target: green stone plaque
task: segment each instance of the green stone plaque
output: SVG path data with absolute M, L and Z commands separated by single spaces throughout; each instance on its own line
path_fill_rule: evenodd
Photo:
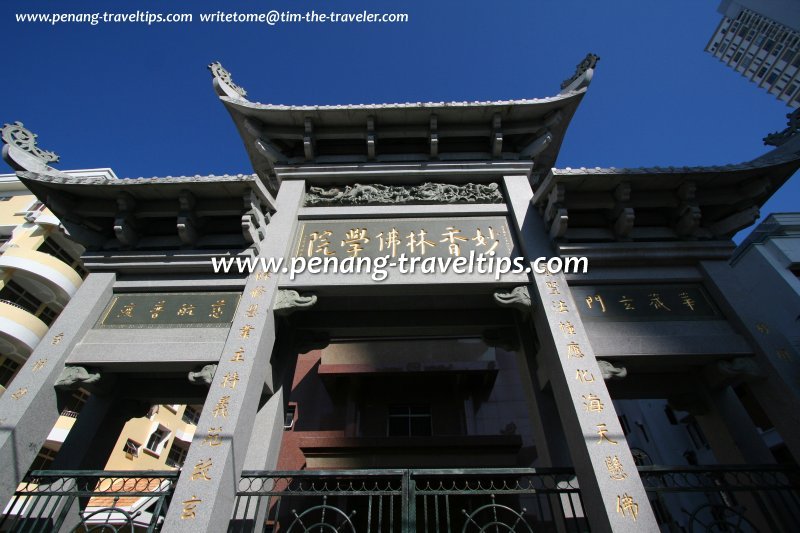
M 229 327 L 241 296 L 239 292 L 187 292 L 183 293 L 139 293 L 115 294 L 97 326 L 101 328 L 169 328 L 186 327 L 190 328 L 211 327 Z
M 590 320 L 630 321 L 676 321 L 719 318 L 719 311 L 701 285 L 697 284 L 655 284 L 649 285 L 574 286 L 570 288 L 582 318 Z
M 295 240 L 294 255 L 308 258 L 332 256 L 341 259 L 349 257 L 371 257 L 386 256 L 394 259 L 402 254 L 408 257 L 468 257 L 473 250 L 474 256 L 513 257 L 518 255 L 506 217 L 438 217 L 434 218 L 373 219 L 328 220 L 308 221 L 301 225 Z

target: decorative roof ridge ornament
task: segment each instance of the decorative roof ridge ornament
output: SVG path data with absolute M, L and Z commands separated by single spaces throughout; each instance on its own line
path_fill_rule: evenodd
M 47 164 L 59 161 L 59 157 L 56 153 L 39 148 L 37 141 L 38 136 L 25 127 L 22 122 L 16 121 L 11 124 L 4 124 L 0 135 L 5 145 L 2 150 L 3 159 L 15 170 L 26 171 L 39 171 L 46 170 L 51 171 L 55 170 Z
M 584 59 L 577 65 L 575 73 L 568 79 L 561 83 L 561 94 L 587 87 L 592 80 L 594 69 L 601 57 L 589 52 Z
M 788 127 L 781 131 L 768 134 L 763 140 L 764 144 L 766 145 L 778 147 L 786 143 L 800 132 L 800 108 L 796 108 L 792 112 L 787 114 L 787 125 Z
M 216 61 L 209 64 L 207 68 L 211 71 L 213 78 L 213 86 L 218 95 L 240 100 L 246 100 L 247 92 L 246 90 L 233 82 L 230 72 L 223 67 L 220 62 Z

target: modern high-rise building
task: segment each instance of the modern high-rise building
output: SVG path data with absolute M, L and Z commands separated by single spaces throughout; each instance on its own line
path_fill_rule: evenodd
M 800 29 L 800 0 L 723 0 L 717 10 L 724 16 L 706 47 L 706 51 L 791 107 L 800 106 Z

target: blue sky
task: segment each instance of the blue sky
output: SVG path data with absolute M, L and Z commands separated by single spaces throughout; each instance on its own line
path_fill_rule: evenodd
M 5 81 L 0 87 L 1 121 L 21 120 L 39 135 L 41 145 L 62 155 L 61 169 L 110 166 L 122 177 L 252 172 L 231 120 L 213 92 L 206 64 L 219 59 L 254 101 L 285 104 L 326 104 L 530 98 L 552 96 L 588 51 L 601 57 L 593 84 L 571 124 L 557 166 L 664 166 L 726 164 L 748 160 L 767 151 L 760 140 L 766 133 L 784 129 L 789 108 L 702 51 L 720 19 L 716 0 L 625 1 L 549 0 L 440 1 L 382 0 L 3 0 L 0 13 L 5 45 Z M 120 25 L 17 24 L 14 12 L 125 12 L 136 10 L 175 12 L 244 11 L 291 10 L 405 12 L 411 17 L 409 23 L 392 25 L 293 24 L 273 27 L 257 24 Z M 796 176 L 763 208 L 762 213 L 798 210 L 800 179 Z

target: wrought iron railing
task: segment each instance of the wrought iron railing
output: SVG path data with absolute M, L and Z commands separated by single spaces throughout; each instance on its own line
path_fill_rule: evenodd
M 662 531 L 717 532 L 795 532 L 800 530 L 800 470 L 777 465 L 748 466 L 723 465 L 719 466 L 693 466 L 679 467 L 647 466 L 639 467 L 639 471 Z
M 237 493 L 231 531 L 285 531 L 289 532 L 336 531 L 353 533 L 470 532 L 493 531 L 536 532 L 563 531 L 589 531 L 574 473 L 567 469 L 475 469 L 471 470 L 359 470 L 351 471 L 243 472 Z
M 53 471 L 31 471 L 20 485 L 0 517 L 0 531 L 49 533 L 55 531 L 92 532 L 131 531 L 145 531 L 149 533 L 159 531 L 173 492 L 178 473 L 173 471 Z

